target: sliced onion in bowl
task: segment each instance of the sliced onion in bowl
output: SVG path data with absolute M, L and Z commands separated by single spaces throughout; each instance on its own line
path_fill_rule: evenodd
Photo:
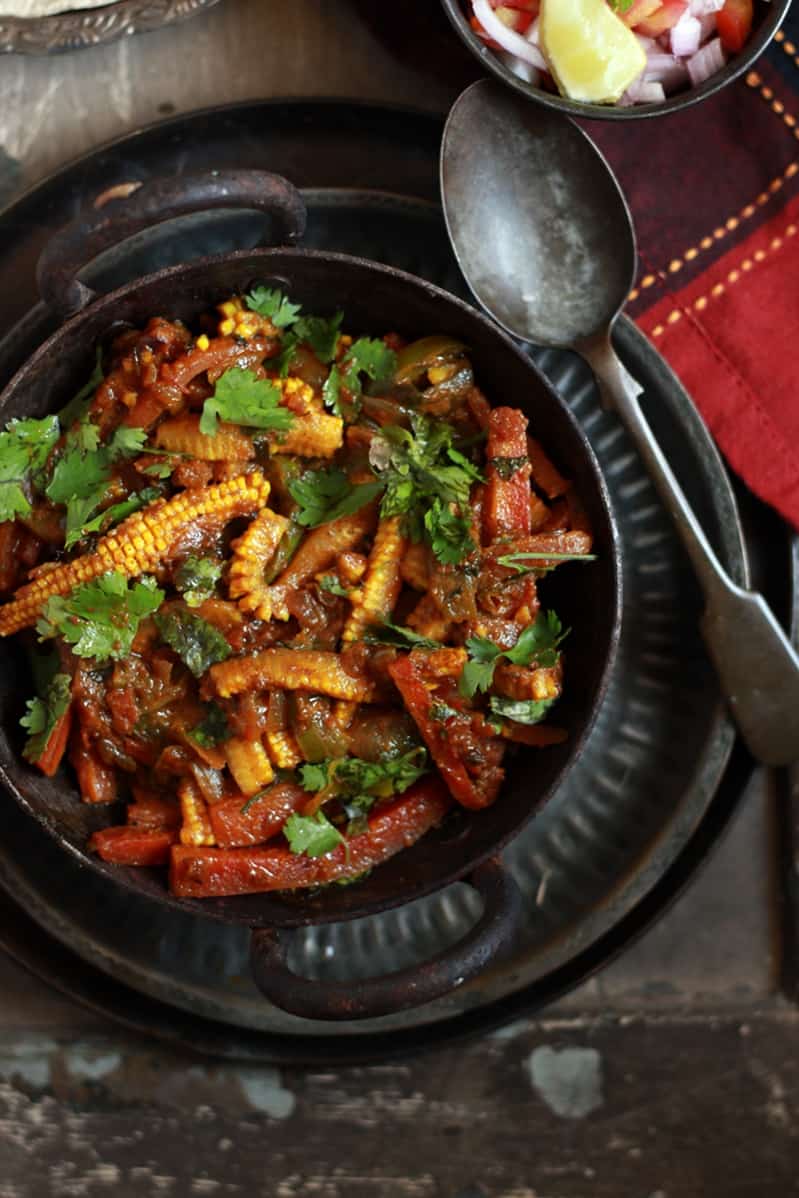
M 539 69 L 547 70 L 547 64 L 539 49 L 522 36 L 509 28 L 497 17 L 487 0 L 471 0 L 474 14 L 487 34 L 507 52 Z
M 726 59 L 720 39 L 715 38 L 697 51 L 692 57 L 686 60 L 687 71 L 693 86 L 698 86 L 725 66 Z

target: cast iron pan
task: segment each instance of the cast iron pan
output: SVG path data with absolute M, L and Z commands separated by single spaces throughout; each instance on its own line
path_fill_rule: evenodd
M 253 930 L 251 957 L 255 980 L 264 994 L 286 1010 L 310 1018 L 349 1019 L 381 1015 L 432 1000 L 472 977 L 512 944 L 520 905 L 519 893 L 497 855 L 554 790 L 580 752 L 604 694 L 618 639 L 620 615 L 620 566 L 617 534 L 606 490 L 592 450 L 570 412 L 535 367 L 496 326 L 468 305 L 415 276 L 353 257 L 288 248 L 251 250 L 210 257 L 148 275 L 102 297 L 78 281 L 79 270 L 113 245 L 156 223 L 210 208 L 256 209 L 268 215 L 271 239 L 290 244 L 303 234 L 306 214 L 299 194 L 285 179 L 262 172 L 235 171 L 147 182 L 127 198 L 113 200 L 57 234 L 40 258 L 38 277 L 43 300 L 67 320 L 16 374 L 0 397 L 0 422 L 55 411 L 86 381 L 98 346 L 126 324 L 140 325 L 156 313 L 189 322 L 224 298 L 262 283 L 281 287 L 307 310 L 323 314 L 343 309 L 348 329 L 378 336 L 392 329 L 410 338 L 441 330 L 469 345 L 476 374 L 491 400 L 521 406 L 559 467 L 572 479 L 592 522 L 598 559 L 578 580 L 570 570 L 557 571 L 546 583 L 546 603 L 555 607 L 571 631 L 566 665 L 569 679 L 558 717 L 571 733 L 566 743 L 539 753 L 521 752 L 512 764 L 499 802 L 480 814 L 456 812 L 438 828 L 355 885 L 304 892 L 199 900 L 179 899 L 168 893 L 164 871 L 111 866 L 85 850 L 93 830 L 121 820 L 121 811 L 83 804 L 65 770 L 49 780 L 23 762 L 18 719 L 31 686 L 19 687 L 15 679 L 26 674 L 23 656 L 13 641 L 1 648 L 6 661 L 0 685 L 0 776 L 23 809 L 39 821 L 81 863 L 143 896 L 219 921 L 249 925 Z M 482 918 L 460 942 L 422 966 L 351 984 L 313 981 L 291 973 L 286 962 L 290 928 L 367 916 L 422 896 L 458 880 L 468 881 L 484 898 Z

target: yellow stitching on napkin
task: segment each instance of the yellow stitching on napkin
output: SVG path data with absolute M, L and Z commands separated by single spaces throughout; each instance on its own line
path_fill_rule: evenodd
M 682 257 L 675 258 L 668 264 L 668 273 L 676 274 L 687 261 L 693 261 L 701 252 L 709 249 L 717 242 L 725 238 L 729 232 L 736 230 L 742 222 L 749 220 L 754 216 L 758 208 L 763 206 L 783 187 L 784 183 L 794 177 L 799 171 L 799 161 L 793 160 L 786 167 L 782 174 L 774 178 L 754 200 L 743 207 L 737 215 L 727 218 L 723 226 L 717 227 L 712 234 L 702 238 L 697 245 L 691 246 L 683 252 Z M 666 281 L 667 272 L 660 271 L 648 274 L 641 279 L 639 286 L 631 291 L 628 296 L 628 302 L 632 302 L 640 296 L 642 290 L 650 287 L 659 280 Z
M 696 311 L 703 311 L 707 306 L 710 298 L 718 298 L 731 286 L 738 282 L 742 274 L 751 271 L 755 264 L 763 261 L 770 253 L 777 252 L 783 245 L 786 240 L 796 235 L 799 225 L 791 224 L 786 227 L 782 236 L 778 235 L 772 238 L 767 248 L 755 251 L 750 258 L 743 259 L 739 264 L 728 272 L 725 282 L 718 282 L 704 295 L 698 297 L 687 307 L 676 307 L 665 317 L 663 322 L 656 325 L 648 335 L 653 339 L 662 335 L 666 330 L 667 326 L 675 323 L 692 308 Z

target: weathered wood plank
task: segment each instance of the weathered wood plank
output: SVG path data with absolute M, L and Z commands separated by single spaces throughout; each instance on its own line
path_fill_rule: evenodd
M 242 1193 L 280 1198 L 560 1198 L 761 1198 L 799 1193 L 799 1059 L 784 1046 L 796 1040 L 799 1020 L 793 1011 L 745 1019 L 608 1020 L 579 1017 L 522 1024 L 475 1044 L 393 1065 L 335 1071 L 258 1068 L 207 1064 L 128 1039 L 95 1037 L 60 1043 L 47 1037 L 0 1041 L 0 1198 L 90 1197 L 111 1193 L 155 1198 Z
M 11 157 L 21 162 L 24 183 L 30 184 L 69 158 L 109 138 L 170 113 L 262 96 L 320 95 L 385 100 L 444 110 L 454 95 L 452 85 L 434 76 L 421 81 L 411 61 L 404 63 L 393 57 L 355 14 L 350 0 L 223 0 L 220 5 L 180 25 L 55 58 L 5 57 L 0 68 L 0 144 Z

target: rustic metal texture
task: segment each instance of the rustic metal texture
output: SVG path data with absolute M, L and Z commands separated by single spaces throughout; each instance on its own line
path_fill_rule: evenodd
M 397 1022 L 394 1033 L 369 1024 L 336 1053 L 385 1052 L 408 1036 L 414 1042 L 475 1029 L 551 999 L 595 968 L 659 911 L 704 856 L 735 805 L 746 762 L 739 759 L 715 805 L 709 802 L 727 761 L 732 738 L 703 663 L 693 624 L 697 601 L 682 560 L 622 438 L 619 442 L 609 419 L 598 412 L 587 371 L 568 355 L 545 352 L 538 360 L 586 425 L 617 495 L 629 568 L 625 581 L 626 632 L 619 665 L 622 706 L 595 734 L 597 747 L 616 751 L 607 734 L 622 729 L 624 762 L 592 756 L 530 828 L 536 836 L 510 858 L 525 893 L 529 920 L 510 968 L 495 971 L 485 989 L 464 988 L 457 1003 L 431 1006 L 420 1024 Z M 161 127 L 132 137 L 41 185 L 0 229 L 15 287 L 0 293 L 8 327 L 24 308 L 26 264 L 54 210 L 68 215 L 113 184 L 168 170 L 177 146 L 186 172 L 214 162 L 276 169 L 306 183 L 317 173 L 324 182 L 340 185 L 357 171 L 366 144 L 371 178 L 424 195 L 435 195 L 439 123 L 434 118 L 347 105 L 275 104 L 264 102 L 167 122 Z M 241 976 L 246 967 L 246 942 L 239 932 L 180 917 L 159 924 L 151 905 L 113 898 L 67 862 L 53 869 L 41 837 L 28 845 L 13 838 L 14 850 L 3 863 L 5 882 L 66 942 L 114 976 L 189 1010 L 237 1023 L 246 1042 L 248 1028 L 275 1029 L 262 1052 L 334 1052 L 333 1043 L 316 1029 L 265 1011 Z M 462 286 L 446 249 L 441 221 L 434 209 L 390 196 L 329 192 L 305 193 L 311 212 L 309 243 L 335 249 L 353 249 L 409 268 L 455 290 Z M 331 977 L 362 976 L 414 960 L 460 934 L 477 913 L 457 888 L 416 906 L 405 920 L 391 915 L 305 934 L 299 964 L 303 972 Z M 728 484 L 715 453 L 666 367 L 631 325 L 622 325 L 618 344 L 628 366 L 642 377 L 653 404 L 648 414 L 727 561 L 742 561 Z M 116 286 L 129 268 L 150 269 L 198 251 L 256 242 L 261 224 L 223 218 L 169 236 L 110 258 L 90 279 L 93 285 Z M 625 840 L 594 864 L 576 846 L 595 821 L 597 784 L 625 827 Z M 0 344 L 0 363 L 5 371 L 22 360 L 48 327 L 40 308 Z M 640 705 L 655 698 L 648 739 L 640 740 Z M 629 672 L 642 651 L 663 658 L 638 677 Z M 623 885 L 607 903 L 606 868 L 624 876 Z M 643 823 L 641 806 L 628 805 L 636 793 L 649 797 Z M 660 834 L 664 819 L 676 832 L 676 841 Z M 710 806 L 702 837 L 691 836 Z M 684 750 L 675 761 L 667 746 L 676 744 Z M 21 863 L 36 860 L 40 867 L 30 872 Z M 307 152 L 297 149 L 297 129 Z M 590 868 L 575 871 L 579 858 Z
M 610 120 L 637 120 L 670 115 L 687 109 L 715 94 L 749 69 L 767 48 L 786 17 L 792 0 L 779 0 L 757 5 L 760 21 L 741 52 L 730 58 L 726 65 L 697 87 L 688 88 L 658 104 L 608 105 L 577 102 L 526 82 L 518 77 L 503 61 L 471 28 L 466 15 L 469 0 L 441 0 L 444 10 L 460 40 L 486 70 L 530 101 L 580 118 Z
M 65 319 L 76 314 L 97 298 L 97 294 L 77 278 L 81 270 L 105 251 L 161 224 L 194 213 L 228 209 L 256 210 L 274 219 L 275 228 L 271 233 L 274 244 L 291 245 L 300 240 L 306 228 L 306 211 L 298 191 L 288 180 L 267 172 L 226 170 L 158 179 L 130 181 L 118 191 L 126 193 L 114 199 L 104 194 L 76 220 L 54 235 L 45 246 L 37 265 L 37 284 L 41 298 L 56 317 Z M 160 293 L 157 301 L 168 304 L 170 296 Z M 108 318 L 109 328 L 115 321 L 112 313 Z M 171 277 L 172 286 L 180 286 L 179 281 Z M 72 325 L 71 339 L 76 336 Z
M 522 911 L 521 892 L 500 857 L 485 859 L 465 880 L 483 900 L 483 910 L 477 922 L 456 944 L 423 963 L 378 977 L 345 982 L 302 978 L 289 967 L 292 934 L 278 928 L 257 929 L 251 938 L 250 958 L 254 981 L 263 994 L 279 1008 L 306 1019 L 317 1020 L 346 1020 L 375 1018 L 432 1002 L 478 976 L 488 967 L 497 968 L 510 952 L 519 933 Z
M 3 779 L 24 806 L 79 861 L 112 882 L 176 910 L 249 926 L 295 926 L 363 917 L 425 895 L 453 881 L 502 848 L 545 803 L 579 755 L 606 688 L 619 634 L 619 568 L 616 532 L 597 462 L 576 421 L 536 368 L 499 329 L 469 305 L 412 276 L 356 258 L 297 249 L 239 251 L 166 268 L 96 300 L 43 344 L 5 388 L 0 403 L 3 419 L 43 413 L 74 392 L 89 371 L 96 347 L 118 324 L 142 325 L 155 312 L 189 322 L 228 295 L 245 293 L 257 282 L 279 285 L 307 310 L 346 312 L 349 327 L 375 335 L 390 328 L 410 337 L 440 327 L 469 345 L 475 371 L 498 395 L 511 396 L 534 418 L 537 433 L 574 484 L 591 521 L 598 560 L 592 566 L 591 588 L 569 587 L 561 570 L 547 584 L 547 595 L 571 631 L 568 661 L 580 685 L 567 690 L 559 706 L 559 715 L 571 738 L 543 754 L 519 752 L 510 766 L 501 801 L 474 818 L 452 817 L 357 884 L 292 895 L 272 894 L 201 900 L 178 900 L 168 890 L 163 872 L 111 866 L 86 849 L 86 839 L 98 825 L 113 822 L 115 814 L 81 803 L 65 771 L 49 780 L 23 762 L 19 753 L 18 698 L 10 669 L 0 689 L 3 728 L 0 746 Z M 2 658 L 14 661 L 14 647 L 5 645 Z
M 116 2 L 98 8 L 86 10 L 72 10 L 46 17 L 24 18 L 0 15 L 0 54 L 48 55 L 104 44 L 137 33 L 151 31 L 166 25 L 185 20 L 199 12 L 216 4 L 219 0 L 116 0 Z

